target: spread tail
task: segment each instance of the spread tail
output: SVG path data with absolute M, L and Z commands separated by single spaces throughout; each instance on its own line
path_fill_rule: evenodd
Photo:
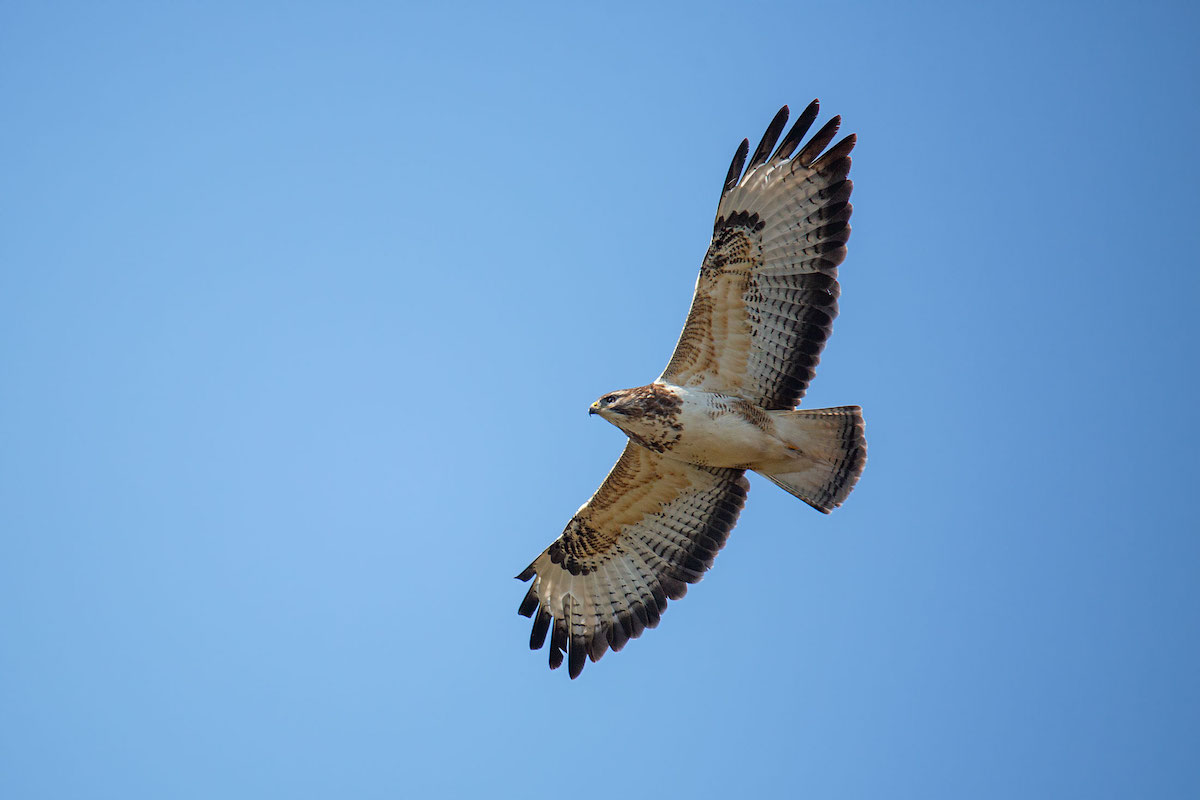
M 866 443 L 861 408 L 856 405 L 824 409 L 768 411 L 776 425 L 777 434 L 793 453 L 789 462 L 766 465 L 755 470 L 777 485 L 822 512 L 827 514 L 842 503 L 853 489 L 864 469 L 866 458 Z

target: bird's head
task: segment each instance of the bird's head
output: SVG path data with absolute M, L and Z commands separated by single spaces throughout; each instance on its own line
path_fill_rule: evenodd
M 678 413 L 683 402 L 674 389 L 658 384 L 644 386 L 612 392 L 602 396 L 590 406 L 589 413 L 598 415 L 620 429 L 639 444 L 661 452 L 679 438 Z
M 635 405 L 632 401 L 631 390 L 621 390 L 606 394 L 592 403 L 589 409 L 589 414 L 597 414 L 611 422 L 616 417 L 624 417 L 635 411 Z
M 675 414 L 680 404 L 680 400 L 672 390 L 662 385 L 650 384 L 650 385 L 615 391 L 604 395 L 590 405 L 589 414 L 597 414 L 611 423 L 627 431 L 641 420 Z

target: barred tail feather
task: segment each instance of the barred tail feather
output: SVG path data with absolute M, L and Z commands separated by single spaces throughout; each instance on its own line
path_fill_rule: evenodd
M 861 409 L 858 405 L 824 409 L 771 411 L 778 435 L 794 453 L 790 461 L 783 464 L 777 462 L 755 470 L 777 485 L 825 514 L 841 504 L 851 492 L 863 471 L 866 459 L 866 442 Z

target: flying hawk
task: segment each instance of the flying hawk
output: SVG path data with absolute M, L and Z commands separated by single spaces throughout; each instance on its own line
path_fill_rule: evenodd
M 861 475 L 867 453 L 860 407 L 794 410 L 810 383 L 837 312 L 837 267 L 845 258 L 851 212 L 850 153 L 857 138 L 851 134 L 826 151 L 838 129 L 841 117 L 833 117 L 802 148 L 799 144 L 819 114 L 814 99 L 775 148 L 788 117 L 787 105 L 776 114 L 745 168 L 750 142 L 743 140 L 735 154 L 722 189 L 711 243 L 701 266 L 690 311 L 667 368 L 652 384 L 603 395 L 589 409 L 628 434 L 625 450 L 596 493 L 577 511 L 562 533 L 517 579 L 533 582 L 518 611 L 534 620 L 529 647 L 539 650 L 550 635 L 549 666 L 554 670 L 567 660 L 571 678 L 578 677 L 588 657 L 593 661 L 657 625 L 669 599 L 677 599 L 708 570 L 735 524 L 747 496 L 746 469 L 753 470 L 825 514 L 843 502 Z

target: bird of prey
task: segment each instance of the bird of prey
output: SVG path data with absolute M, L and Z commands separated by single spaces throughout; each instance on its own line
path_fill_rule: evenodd
M 657 625 L 669 599 L 677 599 L 709 569 L 735 524 L 747 496 L 746 470 L 753 470 L 825 514 L 845 501 L 864 469 L 866 448 L 861 410 L 858 406 L 796 410 L 812 378 L 838 309 L 837 267 L 845 258 L 851 212 L 850 153 L 857 139 L 851 134 L 827 150 L 838 129 L 841 117 L 831 118 L 803 147 L 800 143 L 819 114 L 815 99 L 777 145 L 788 118 L 787 105 L 776 114 L 747 164 L 749 141 L 741 141 L 723 184 L 713 232 L 682 333 L 663 373 L 649 385 L 604 394 L 589 409 L 628 435 L 624 451 L 595 494 L 574 514 L 562 534 L 517 577 L 532 583 L 518 613 L 534 619 L 529 647 L 537 651 L 550 636 L 549 664 L 552 670 L 567 660 L 571 679 L 578 677 L 587 659 L 594 661 Z

